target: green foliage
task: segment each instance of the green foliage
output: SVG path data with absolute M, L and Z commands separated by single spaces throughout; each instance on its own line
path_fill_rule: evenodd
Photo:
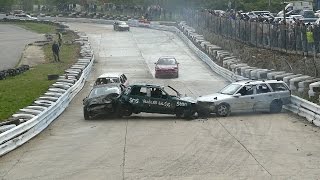
M 25 29 L 36 32 L 36 33 L 43 34 L 54 33 L 55 31 L 55 27 L 51 25 L 45 24 L 36 23 L 30 22 L 17 22 L 13 23 L 9 22 L 5 22 L 8 24 L 14 24 L 19 26 Z
M 140 5 L 147 6 L 153 4 L 158 4 L 165 8 L 175 10 L 173 9 L 178 9 L 187 7 L 192 8 L 203 8 L 220 9 L 224 10 L 228 9 L 228 3 L 231 2 L 231 8 L 233 9 L 246 11 L 257 10 L 270 10 L 274 12 L 280 11 L 283 7 L 283 0 L 270 0 L 271 5 L 269 7 L 269 0 L 93 0 L 89 2 L 95 2 L 98 4 L 102 5 L 105 3 L 113 3 L 119 5 L 119 4 L 132 5 Z M 27 0 L 32 2 L 29 3 L 40 4 L 45 4 L 58 6 L 62 5 L 75 3 L 83 5 L 88 2 L 85 0 Z M 20 3 L 26 0 L 24 0 L 0 0 L 0 6 L 7 5 L 11 5 L 15 3 Z

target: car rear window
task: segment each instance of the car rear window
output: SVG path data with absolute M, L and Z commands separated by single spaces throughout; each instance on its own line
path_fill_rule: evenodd
M 176 60 L 172 58 L 162 58 L 164 59 L 159 59 L 158 62 L 158 64 L 163 65 L 172 65 L 176 64 Z
M 269 83 L 271 87 L 275 92 L 282 91 L 287 91 L 288 89 L 288 87 L 283 83 Z

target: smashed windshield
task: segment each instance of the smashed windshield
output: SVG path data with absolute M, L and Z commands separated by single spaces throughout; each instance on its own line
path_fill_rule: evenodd
M 225 87 L 221 90 L 220 91 L 219 93 L 224 94 L 232 95 L 242 86 L 238 84 L 231 84 Z
M 89 96 L 89 98 L 97 97 L 103 95 L 116 94 L 120 94 L 120 91 L 118 87 L 100 87 L 98 88 L 94 88 L 91 92 Z

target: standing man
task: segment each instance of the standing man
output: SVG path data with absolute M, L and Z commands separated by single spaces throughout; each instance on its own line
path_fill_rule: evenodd
M 52 50 L 54 58 L 55 63 L 56 62 L 60 62 L 59 54 L 60 48 L 56 41 L 55 40 L 52 46 Z

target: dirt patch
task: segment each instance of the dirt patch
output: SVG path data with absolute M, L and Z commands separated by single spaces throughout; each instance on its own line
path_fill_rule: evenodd
M 25 49 L 22 54 L 21 61 L 19 62 L 19 66 L 22 65 L 30 65 L 28 66 L 33 67 L 39 64 L 45 63 L 45 57 L 44 52 L 42 48 L 42 46 L 32 45 L 27 45 Z

